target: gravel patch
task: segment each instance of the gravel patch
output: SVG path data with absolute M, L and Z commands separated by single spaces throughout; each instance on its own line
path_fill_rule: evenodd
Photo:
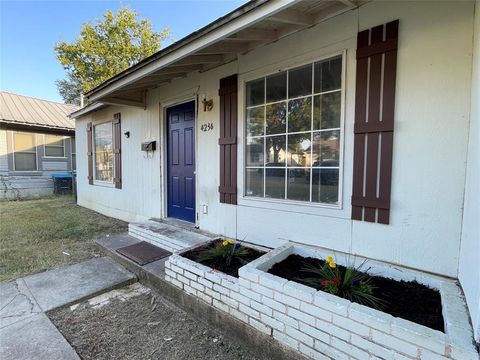
M 261 360 L 249 351 L 230 339 L 225 338 L 221 332 L 194 318 L 190 315 L 153 291 L 139 291 L 138 287 L 134 288 L 134 294 L 127 288 L 122 295 L 115 293 L 104 296 L 108 301 L 86 301 L 74 306 L 62 308 L 49 312 L 48 316 L 73 347 L 82 359 L 155 359 L 182 360 L 186 359 L 205 360 L 220 359 L 224 360 L 235 359 Z

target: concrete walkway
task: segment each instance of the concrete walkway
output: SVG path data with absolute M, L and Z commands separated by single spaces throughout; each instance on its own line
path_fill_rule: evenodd
M 49 310 L 83 300 L 115 288 L 124 286 L 135 281 L 135 276 L 109 258 L 101 257 L 66 267 L 24 277 L 11 282 L 0 283 L 0 359 L 5 360 L 64 359 L 80 359 L 73 349 L 44 313 Z

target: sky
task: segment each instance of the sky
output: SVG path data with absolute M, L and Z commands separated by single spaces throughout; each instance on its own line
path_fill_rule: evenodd
M 53 48 L 58 41 L 74 41 L 79 32 L 83 23 L 100 18 L 108 10 L 116 11 L 120 6 L 129 6 L 140 14 L 140 17 L 150 19 L 155 31 L 159 31 L 168 26 L 174 39 L 178 40 L 220 17 L 246 2 L 245 0 L 156 0 L 110 1 L 76 0 L 48 1 L 0 0 L 0 90 L 6 91 L 53 101 L 63 102 L 56 89 L 55 80 L 65 78 L 65 72 L 56 57 Z M 171 43 L 166 42 L 163 47 Z

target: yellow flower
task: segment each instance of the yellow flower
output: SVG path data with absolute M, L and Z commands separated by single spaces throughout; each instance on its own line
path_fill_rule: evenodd
M 331 268 L 333 269 L 336 268 L 336 264 L 332 261 L 333 262 L 329 262 L 330 269 Z
M 334 260 L 332 256 L 328 256 L 326 259 L 326 262 L 329 263 L 334 262 Z
M 227 241 L 228 243 L 233 245 L 235 242 L 233 239 L 228 239 Z
M 222 243 L 223 246 L 226 246 L 230 243 L 226 240 L 224 240 Z

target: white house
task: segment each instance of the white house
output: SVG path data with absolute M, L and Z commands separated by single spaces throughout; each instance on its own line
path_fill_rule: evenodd
M 274 248 L 287 241 L 318 246 L 458 279 L 466 297 L 477 342 L 480 338 L 479 131 L 480 113 L 480 1 L 424 1 L 286 0 L 270 1 L 254 0 L 104 82 L 86 95 L 91 104 L 75 112 L 78 177 L 78 204 L 105 214 L 131 222 L 154 218 L 180 218 L 211 232 Z

